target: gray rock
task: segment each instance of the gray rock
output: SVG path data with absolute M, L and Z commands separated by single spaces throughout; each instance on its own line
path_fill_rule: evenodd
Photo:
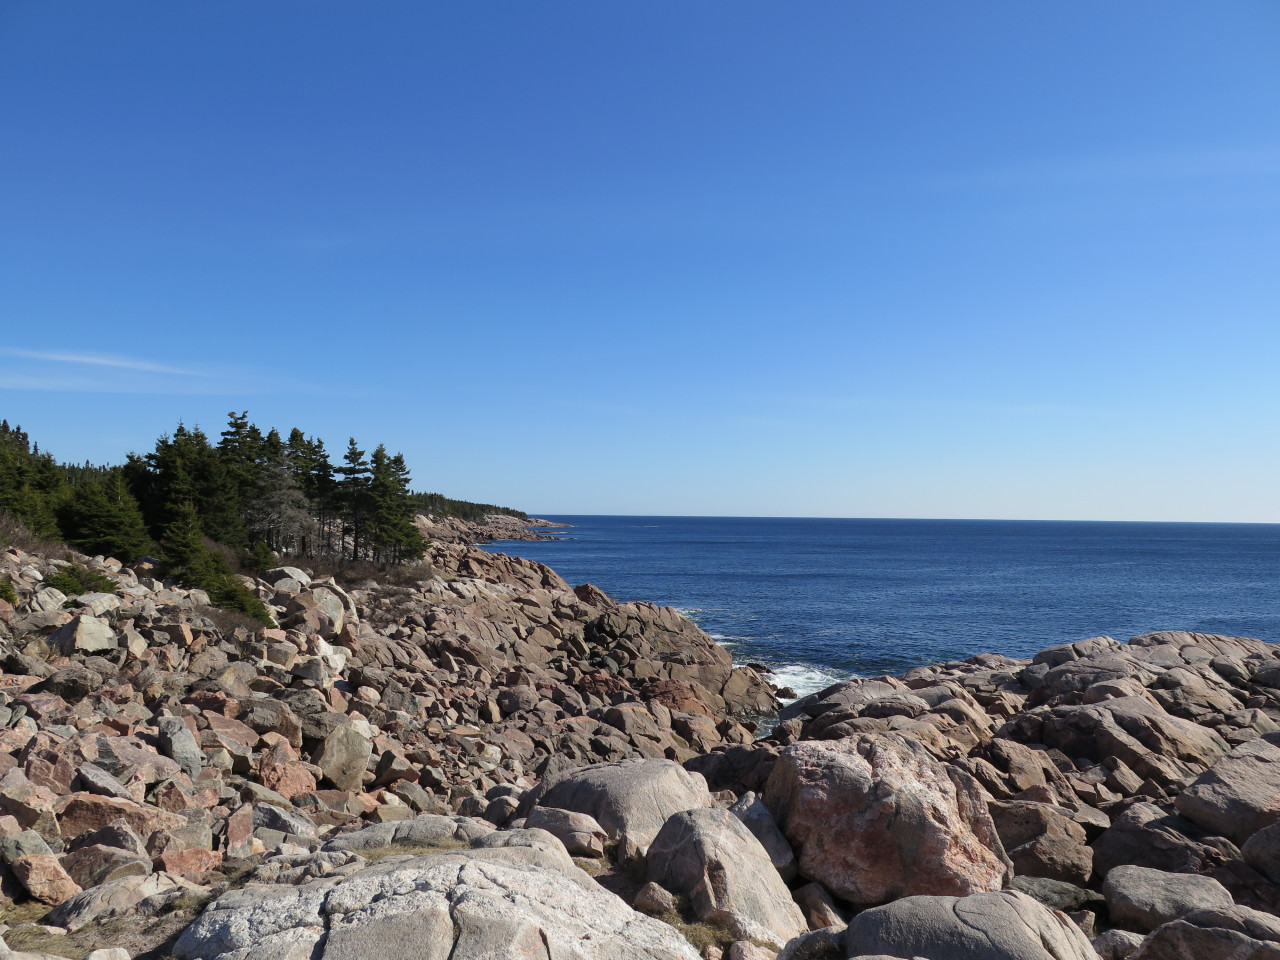
M 316 765 L 322 769 L 325 775 L 338 789 L 356 791 L 361 789 L 367 765 L 373 754 L 373 743 L 351 723 L 343 723 L 336 727 L 324 738 L 324 742 L 313 758 Z
M 1274 883 L 1280 884 L 1280 822 L 1257 831 L 1243 845 L 1242 852 L 1244 860 Z
M 224 894 L 180 936 L 173 953 L 184 960 L 257 960 L 264 957 L 313 957 L 317 960 L 476 960 L 485 957 L 545 956 L 602 960 L 700 960 L 694 950 L 673 928 L 637 913 L 571 865 L 558 868 L 526 862 L 518 845 L 413 857 L 388 857 L 345 878 L 315 880 L 298 887 L 253 885 Z
M 1146 933 L 1165 923 L 1200 909 L 1230 907 L 1234 905 L 1232 897 L 1220 883 L 1212 878 L 1190 874 L 1173 873 L 1132 865 L 1123 865 L 1110 871 L 1102 887 L 1113 923 Z
M 74 653 L 90 653 L 116 649 L 118 645 L 116 634 L 107 623 L 92 616 L 78 615 L 54 632 L 48 639 L 49 646 L 66 655 Z
M 544 829 L 562 841 L 571 856 L 598 857 L 603 855 L 607 834 L 594 818 L 587 814 L 550 807 L 534 807 L 525 819 L 525 826 Z
M 1178 795 L 1175 804 L 1179 813 L 1211 832 L 1225 836 L 1240 845 L 1257 831 L 1280 820 L 1280 747 L 1271 742 L 1278 735 L 1272 734 L 1242 744 L 1214 764 Z
M 163 753 L 178 763 L 183 772 L 193 779 L 197 777 L 206 757 L 196 739 L 180 717 L 161 717 L 158 722 L 160 731 L 160 748 Z
M 1151 933 L 1129 957 L 1133 960 L 1278 960 L 1280 956 L 1280 918 L 1242 906 L 1234 906 L 1229 908 L 1201 910 L 1161 926 Z
M 201 892 L 203 888 L 162 872 L 146 876 L 136 875 L 109 881 L 75 895 L 54 909 L 48 916 L 48 922 L 74 931 L 92 922 L 122 916 L 153 916 L 169 898 L 177 897 L 188 891 Z M 155 906 L 150 911 L 144 907 L 148 904 Z
M 1102 960 L 1124 960 L 1140 946 L 1145 938 L 1142 934 L 1118 929 L 1112 929 L 1092 939 L 1093 948 Z
M 698 919 L 723 926 L 737 939 L 750 939 L 780 948 L 789 940 L 807 931 L 807 923 L 761 844 L 734 814 L 720 809 L 701 809 L 678 812 L 669 818 L 651 844 L 647 857 L 648 879 L 674 891 L 688 895 Z
M 272 803 L 255 803 L 252 809 L 252 821 L 254 830 L 263 829 L 274 830 L 300 837 L 312 838 L 316 837 L 316 827 L 311 821 L 297 812 L 285 810 Z
M 729 809 L 751 832 L 760 842 L 784 881 L 789 882 L 797 875 L 797 866 L 794 851 L 761 798 L 755 792 L 747 791 Z
M 711 806 L 710 792 L 701 776 L 689 773 L 672 761 L 657 759 L 619 761 L 573 770 L 561 776 L 546 789 L 536 788 L 538 805 L 576 811 L 592 816 L 607 833 L 611 841 L 627 844 L 639 851 L 646 849 L 668 818 L 677 812 Z
M 885 954 L 897 957 L 920 957 L 937 960 L 1098 960 L 1089 941 L 1074 924 L 1024 895 L 1010 890 L 957 897 L 914 896 L 864 911 L 852 920 L 844 936 L 845 958 L 854 958 L 872 954 Z
M 135 798 L 118 779 L 104 769 L 95 764 L 86 762 L 80 765 L 75 780 L 72 785 L 73 789 L 81 790 L 98 795 L 133 801 Z
M 11 864 L 24 857 L 39 855 L 49 855 L 53 852 L 40 834 L 32 830 L 25 830 L 14 834 L 0 838 L 0 856 L 6 864 Z
M 356 852 L 396 846 L 420 846 L 469 844 L 494 830 L 491 824 L 466 818 L 434 815 L 424 815 L 415 819 L 379 824 L 331 839 L 321 848 L 325 852 L 351 851 Z

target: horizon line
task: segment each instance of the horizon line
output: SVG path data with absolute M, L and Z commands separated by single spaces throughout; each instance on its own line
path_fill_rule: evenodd
M 1110 523 L 1233 525 L 1280 525 L 1280 521 L 1234 520 L 1190 520 L 1104 519 L 1019 517 L 923 517 L 885 516 L 833 516 L 800 514 L 784 515 L 688 514 L 576 513 L 530 512 L 526 515 L 531 520 L 574 517 L 583 518 L 750 520 L 827 520 L 909 522 L 954 522 L 958 523 L 979 522 L 1042 523 Z

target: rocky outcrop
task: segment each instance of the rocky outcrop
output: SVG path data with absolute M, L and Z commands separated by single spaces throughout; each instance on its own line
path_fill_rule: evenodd
M 174 950 L 182 960 L 248 960 L 254 956 L 307 957 L 323 960 L 378 957 L 423 960 L 474 960 L 498 956 L 559 956 L 607 960 L 696 960 L 698 955 L 673 928 L 635 912 L 573 865 L 562 847 L 545 833 L 541 839 L 519 837 L 513 842 L 417 856 L 389 856 L 370 866 L 355 854 L 330 861 L 324 876 L 312 876 L 306 861 L 267 862 L 280 882 L 252 883 L 219 898 L 184 932 Z
M 0 611 L 0 889 L 53 930 L 29 923 L 12 934 L 26 945 L 60 935 L 87 938 L 128 916 L 130 953 L 181 948 L 190 957 L 395 955 L 396 944 L 452 943 L 453 957 L 530 950 L 541 956 L 691 956 L 674 929 L 635 913 L 632 903 L 707 942 L 704 958 L 754 960 L 775 949 L 783 956 L 1074 957 L 1091 936 L 1103 956 L 1278 956 L 1280 814 L 1271 767 L 1280 756 L 1280 649 L 1262 641 L 1175 632 L 1062 644 L 1025 661 L 990 655 L 838 684 L 786 707 L 769 737 L 756 741 L 754 719 L 776 706 L 770 686 L 669 607 L 616 602 L 589 584 L 574 588 L 541 564 L 477 550 L 462 539 L 434 544 L 421 580 L 343 585 L 288 565 L 247 581 L 279 624 L 265 629 L 208 607 L 206 598 L 105 558 L 78 558 L 116 583 L 116 591 L 68 598 L 45 583 L 63 561 L 7 550 L 0 565 L 19 597 Z

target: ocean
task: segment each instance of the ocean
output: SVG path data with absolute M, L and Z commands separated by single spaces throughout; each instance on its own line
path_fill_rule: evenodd
M 617 600 L 647 600 L 676 607 L 733 652 L 736 661 L 761 663 L 774 670 L 774 682 L 803 694 L 851 676 L 896 675 L 916 665 L 964 658 L 986 652 L 1025 658 L 1048 646 L 1103 634 L 1122 640 L 1143 632 L 1172 629 L 1241 635 L 1280 643 L 1280 524 L 1196 524 L 1170 523 L 558 516 L 546 518 L 573 526 L 552 532 L 563 539 L 534 542 L 497 542 L 485 549 L 519 555 L 548 564 L 573 584 L 592 582 Z

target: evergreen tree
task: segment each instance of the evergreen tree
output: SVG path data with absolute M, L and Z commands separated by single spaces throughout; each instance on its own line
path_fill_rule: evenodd
M 392 563 L 400 563 L 407 559 L 420 557 L 426 545 L 414 523 L 416 510 L 410 495 L 408 470 L 401 453 L 388 457 L 385 446 L 380 444 L 372 456 L 369 498 L 370 508 L 370 539 L 375 560 Z
M 360 559 L 363 543 L 365 520 L 368 510 L 368 494 L 370 478 L 369 467 L 364 451 L 358 448 L 355 439 L 350 437 L 347 451 L 343 457 L 344 465 L 337 468 L 336 472 L 340 478 L 337 482 L 337 497 L 343 524 L 343 534 L 351 538 L 350 560 Z
M 58 520 L 66 542 L 86 553 L 112 556 L 124 563 L 133 563 L 151 550 L 151 544 L 140 508 L 125 483 L 122 471 L 116 468 L 104 482 L 93 480 L 78 484 L 59 512 Z

